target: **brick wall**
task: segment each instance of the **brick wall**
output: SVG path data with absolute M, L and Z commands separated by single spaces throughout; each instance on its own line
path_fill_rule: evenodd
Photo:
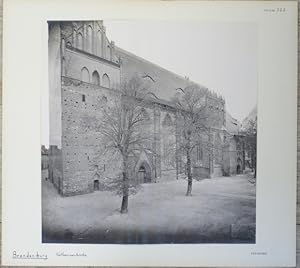
M 198 179 L 210 178 L 210 172 L 209 168 L 205 167 L 198 166 L 194 166 L 193 169 L 193 175 L 195 179 L 200 180 Z
M 102 180 L 106 177 L 114 177 L 119 175 L 121 171 L 121 159 L 116 157 L 112 159 L 110 155 L 102 155 L 104 145 L 99 134 L 92 126 L 101 121 L 101 111 L 99 108 L 103 105 L 108 105 L 117 92 L 117 91 L 63 76 L 62 85 L 62 127 L 63 167 L 64 175 L 62 195 L 72 195 L 93 192 L 95 179 Z M 164 105 L 154 103 L 145 108 L 145 116 L 149 119 L 143 124 L 142 129 L 149 137 L 149 148 L 153 152 L 150 154 L 145 154 L 142 160 L 140 156 L 132 160 L 137 164 L 142 161 L 146 161 L 151 166 L 151 176 L 153 181 L 157 176 L 162 181 L 161 175 L 171 170 L 176 171 L 176 160 L 175 156 L 176 142 L 176 121 L 174 112 L 171 107 Z M 209 164 L 210 159 L 208 150 L 204 145 L 203 156 L 200 166 L 193 152 L 193 165 L 196 176 L 205 176 L 210 167 Z M 167 144 L 173 146 L 173 161 L 168 161 L 170 157 L 164 149 Z M 204 144 L 208 142 L 206 135 L 201 138 Z M 169 125 L 165 120 L 169 117 Z M 140 167 L 134 165 L 136 170 Z M 173 174 L 175 179 L 175 173 L 168 172 Z
M 99 108 L 103 105 L 107 105 L 116 92 L 112 90 L 69 78 L 64 77 L 62 87 L 62 122 L 62 135 L 63 155 L 64 177 L 64 195 L 70 195 L 91 192 L 93 191 L 93 185 L 96 173 L 100 173 L 102 177 L 108 176 L 111 177 L 116 176 L 119 171 L 117 167 L 119 159 L 111 159 L 109 155 L 101 156 L 104 149 L 104 145 L 96 128 L 97 124 L 101 119 L 101 112 Z M 114 167 L 111 167 L 113 162 Z

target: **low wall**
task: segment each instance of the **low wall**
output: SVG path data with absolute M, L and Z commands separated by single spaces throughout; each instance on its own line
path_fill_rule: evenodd
M 62 161 L 62 151 L 56 146 L 50 145 L 49 152 L 49 179 L 58 190 L 59 193 L 61 193 L 62 187 L 63 172 Z
M 211 176 L 212 177 L 219 177 L 223 176 L 223 170 L 221 165 L 217 165 L 215 166 L 214 167 L 213 172 Z
M 157 181 L 163 181 L 161 182 L 170 181 L 176 180 L 176 169 L 172 169 L 170 170 L 162 170 L 161 173 L 161 178 Z
M 42 171 L 42 180 L 48 180 L 49 178 L 49 176 L 48 169 L 42 169 L 41 173 Z
M 211 178 L 210 177 L 210 175 L 209 168 L 204 167 L 200 167 L 194 166 L 193 169 L 193 176 L 197 179 Z

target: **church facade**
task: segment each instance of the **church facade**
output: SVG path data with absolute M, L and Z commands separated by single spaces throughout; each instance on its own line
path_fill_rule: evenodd
M 101 154 L 103 144 L 99 135 L 89 126 L 90 120 L 101 120 L 101 112 L 99 107 L 109 104 L 113 97 L 118 91 L 123 81 L 134 76 L 139 76 L 144 79 L 156 89 L 156 97 L 149 106 L 144 108 L 144 115 L 147 119 L 144 128 L 153 138 L 150 144 L 151 150 L 140 152 L 135 161 L 132 171 L 141 183 L 161 182 L 167 180 L 172 180 L 184 175 L 186 168 L 185 157 L 176 147 L 179 140 L 176 121 L 176 110 L 170 99 L 179 88 L 185 88 L 191 82 L 186 78 L 182 77 L 118 47 L 106 37 L 106 30 L 102 21 L 68 21 L 64 22 L 49 22 L 49 75 L 50 121 L 49 179 L 63 196 L 88 193 L 101 189 L 103 180 L 108 177 L 118 176 L 118 159 L 113 159 Z M 239 123 L 227 113 L 224 98 L 208 90 L 205 100 L 211 112 L 217 115 L 218 120 L 211 128 L 211 132 L 208 138 L 213 146 L 208 149 L 204 146 L 199 145 L 194 148 L 192 155 L 193 177 L 197 179 L 232 175 L 238 173 L 242 173 L 245 168 L 245 159 L 243 138 L 239 133 Z

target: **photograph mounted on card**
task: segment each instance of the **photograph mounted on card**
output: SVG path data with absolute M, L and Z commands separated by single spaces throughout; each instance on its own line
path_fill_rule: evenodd
M 50 123 L 49 133 L 42 132 L 45 144 L 42 145 L 42 171 L 45 177 L 42 181 L 43 243 L 116 243 L 120 244 L 193 243 L 255 243 L 256 141 L 257 117 L 257 24 L 238 24 L 164 21 L 100 20 L 96 21 L 49 21 L 49 111 L 41 110 L 46 114 L 42 118 Z M 169 66 L 176 73 L 160 66 Z M 108 40 L 108 35 L 119 41 Z M 239 78 L 232 74 L 240 72 Z M 149 46 L 154 39 L 155 45 Z M 179 30 L 182 36 L 178 40 Z M 224 39 L 228 34 L 232 38 Z M 140 55 L 132 54 L 136 50 Z
M 295 262 L 296 155 L 297 47 L 297 2 L 238 2 L 190 2 L 76 1 L 62 5 L 57 2 L 4 1 L 4 28 L 3 193 L 3 263 L 9 265 L 165 266 L 293 266 Z M 29 31 L 14 32 L 20 20 Z M 30 6 L 34 14 L 25 20 L 24 10 Z M 16 69 L 23 69 L 15 80 Z M 21 46 L 17 40 L 29 40 Z

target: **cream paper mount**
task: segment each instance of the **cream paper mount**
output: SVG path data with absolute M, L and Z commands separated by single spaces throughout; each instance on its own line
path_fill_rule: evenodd
M 3 109 L 2 264 L 20 266 L 266 266 L 295 266 L 296 256 L 296 220 L 297 46 L 297 1 L 58 1 L 12 0 L 4 1 L 3 46 Z

